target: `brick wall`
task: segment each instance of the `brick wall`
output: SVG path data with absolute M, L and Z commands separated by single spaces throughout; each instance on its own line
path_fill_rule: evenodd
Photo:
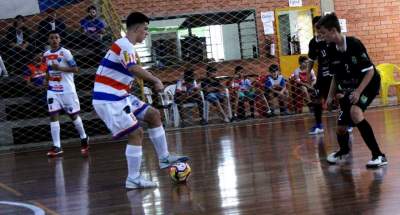
M 342 18 L 347 20 L 348 35 L 357 37 L 362 40 L 368 51 L 370 56 L 375 64 L 383 63 L 383 62 L 400 64 L 400 0 L 335 0 L 335 9 L 339 18 Z

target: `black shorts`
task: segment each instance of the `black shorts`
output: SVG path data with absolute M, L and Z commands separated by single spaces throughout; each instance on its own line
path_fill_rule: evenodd
M 328 77 L 319 77 L 317 80 L 316 87 L 315 87 L 318 93 L 318 97 L 326 100 L 327 97 L 329 93 L 332 77 L 330 76 L 326 76 Z
M 361 94 L 359 100 L 355 105 L 356 105 L 361 108 L 362 111 L 364 112 L 379 92 L 380 86 L 380 80 L 375 79 L 370 82 Z M 349 96 L 350 96 L 351 92 L 345 93 L 345 96 L 341 99 L 339 99 L 340 109 L 339 116 L 338 114 L 337 124 L 343 126 L 354 126 L 354 124 L 351 118 L 350 112 L 351 106 L 354 104 L 351 104 Z

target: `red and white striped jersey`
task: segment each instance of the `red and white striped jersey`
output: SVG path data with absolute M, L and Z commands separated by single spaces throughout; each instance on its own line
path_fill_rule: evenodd
M 108 103 L 122 100 L 129 95 L 130 88 L 134 80 L 134 75 L 128 71 L 128 68 L 137 64 L 134 45 L 125 37 L 119 39 L 113 43 L 110 49 L 102 60 L 98 69 L 96 75 L 93 93 L 93 104 Z

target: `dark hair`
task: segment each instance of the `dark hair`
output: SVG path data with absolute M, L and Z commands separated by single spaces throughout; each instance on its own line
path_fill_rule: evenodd
M 183 79 L 187 82 L 193 82 L 194 80 L 194 70 L 191 68 L 190 68 L 184 71 L 184 77 Z
M 317 22 L 316 26 L 318 30 L 319 29 L 322 27 L 326 28 L 326 29 L 330 30 L 334 28 L 340 33 L 341 31 L 340 24 L 338 18 L 335 13 L 331 13 L 321 17 L 321 19 Z
M 236 73 L 243 70 L 244 68 L 243 67 L 239 65 L 240 66 L 236 66 L 235 69 L 235 73 Z
M 128 29 L 134 25 L 139 24 L 149 23 L 150 20 L 149 19 L 147 16 L 140 12 L 133 12 L 129 14 L 126 21 L 126 25 L 127 29 Z
M 313 16 L 312 22 L 313 27 L 321 18 L 321 16 L 316 16 L 314 18 Z
M 58 31 L 54 30 L 53 29 L 52 31 L 48 32 L 47 36 L 48 34 L 48 38 L 51 34 L 60 34 Z
M 17 15 L 14 19 L 13 26 L 16 27 L 17 27 L 17 22 L 20 20 L 24 22 L 25 20 L 25 18 L 21 15 Z
M 273 64 L 269 66 L 269 72 L 272 72 L 270 73 L 274 72 L 279 71 L 279 66 L 275 64 Z
M 299 56 L 298 60 L 299 64 L 301 64 L 308 60 L 308 57 L 304 56 Z
M 94 10 L 97 11 L 97 8 L 94 6 L 92 5 L 87 8 L 87 12 L 90 12 L 90 10 Z

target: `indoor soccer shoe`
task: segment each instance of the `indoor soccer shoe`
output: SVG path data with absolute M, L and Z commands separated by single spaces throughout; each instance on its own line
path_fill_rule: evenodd
M 58 147 L 54 146 L 52 146 L 52 148 L 47 152 L 47 156 L 50 157 L 52 157 L 61 156 L 63 153 L 62 149 Z
M 158 186 L 157 183 L 151 181 L 146 179 L 141 176 L 136 177 L 138 178 L 132 179 L 128 177 L 127 176 L 126 183 L 126 188 L 131 189 L 138 189 L 149 188 L 153 188 Z
M 349 155 L 349 153 L 344 154 L 339 151 L 335 152 L 334 152 L 328 155 L 327 160 L 328 163 L 331 164 L 336 164 L 338 162 L 345 161 L 346 159 Z
M 367 162 L 366 167 L 369 168 L 375 168 L 385 165 L 389 164 L 388 163 L 388 162 L 385 156 L 384 155 L 382 156 L 378 156 L 378 157 Z
M 189 160 L 189 157 L 186 156 L 172 155 L 171 154 L 166 157 L 167 158 L 160 159 L 159 163 L 160 169 L 168 168 L 168 167 L 177 162 L 185 162 Z
M 324 132 L 324 129 L 321 127 L 315 126 L 310 130 L 309 134 L 312 135 L 314 135 L 319 134 Z
M 89 137 L 87 136 L 86 138 L 82 139 L 81 140 L 81 152 L 82 156 L 88 156 L 89 150 Z
M 352 133 L 353 131 L 353 127 L 349 126 L 347 129 L 348 133 Z

